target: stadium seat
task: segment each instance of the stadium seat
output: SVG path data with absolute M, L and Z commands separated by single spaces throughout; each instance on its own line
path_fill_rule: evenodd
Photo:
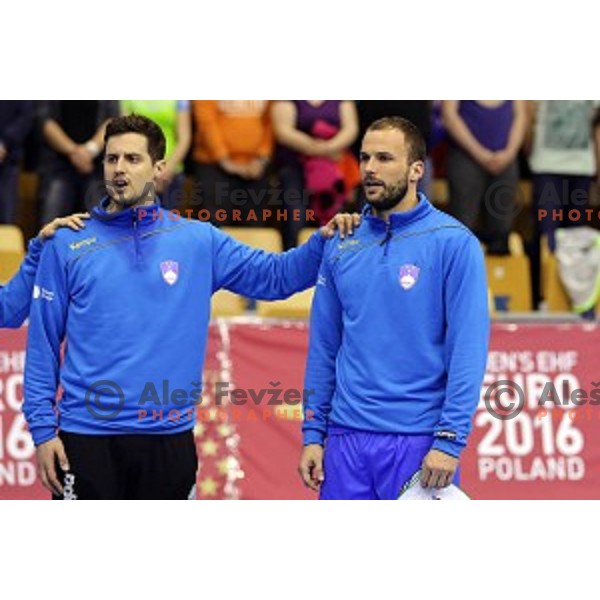
M 435 178 L 431 183 L 430 190 L 429 192 L 431 197 L 430 198 L 431 202 L 436 206 L 447 206 L 449 203 L 449 196 L 447 180 L 440 178 Z
M 511 254 L 507 256 L 500 256 L 486 255 L 485 260 L 489 287 L 493 300 L 495 312 L 507 311 L 512 312 L 524 312 L 532 310 L 532 302 L 530 284 L 530 269 L 529 260 L 524 252 L 522 240 L 518 234 L 512 232 L 509 239 L 509 249 Z
M 224 317 L 230 317 L 243 315 L 246 309 L 246 302 L 244 298 L 226 290 L 220 290 L 214 294 L 213 294 L 211 302 L 211 318 Z
M 309 238 L 313 235 L 314 232 L 318 231 L 318 228 L 304 228 L 299 232 L 298 237 L 298 245 L 301 245 L 307 242 Z
M 222 231 L 237 240 L 249 246 L 269 252 L 279 253 L 283 251 L 283 247 L 281 237 L 277 230 L 270 228 L 265 228 L 223 227 Z M 243 314 L 247 309 L 254 309 L 254 301 L 248 301 L 244 298 L 226 291 L 220 291 L 213 295 L 212 306 L 212 317 L 227 316 L 235 316 Z
M 19 178 L 19 208 L 17 217 L 17 221 L 22 228 L 26 239 L 36 234 L 38 226 L 37 220 L 39 199 L 39 177 L 37 173 L 21 171 Z
M 524 256 L 525 254 L 523 241 L 520 235 L 516 232 L 512 232 L 509 236 L 508 245 L 510 254 L 513 256 Z
M 0 225 L 0 283 L 4 283 L 11 279 L 13 275 L 17 272 L 25 256 L 25 248 L 23 235 L 19 227 L 12 225 Z
M 237 240 L 247 245 L 265 250 L 269 252 L 282 252 L 283 248 L 281 237 L 278 231 L 272 228 L 232 227 L 223 227 L 222 231 Z
M 557 260 L 550 250 L 548 244 L 547 236 L 542 236 L 540 243 L 540 259 L 541 271 L 540 276 L 541 294 L 545 301 L 548 312 L 571 312 L 571 303 L 564 288 L 560 279 Z
M 270 302 L 259 301 L 256 305 L 256 309 L 257 315 L 263 317 L 282 318 L 305 319 L 309 318 L 314 291 L 314 288 L 295 294 L 295 295 L 285 300 Z

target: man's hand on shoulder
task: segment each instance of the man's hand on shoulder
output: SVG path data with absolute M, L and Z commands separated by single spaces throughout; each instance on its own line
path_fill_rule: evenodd
M 361 215 L 358 213 L 339 213 L 332 218 L 326 225 L 321 227 L 319 231 L 322 236 L 327 239 L 331 238 L 335 235 L 336 229 L 339 231 L 340 239 L 344 239 L 346 235 L 352 235 L 355 228 L 359 227 L 361 220 Z
M 89 213 L 80 213 L 61 218 L 57 218 L 42 228 L 38 235 L 38 236 L 42 242 L 54 236 L 57 230 L 63 227 L 67 227 L 75 231 L 79 231 L 85 227 L 84 219 L 85 220 L 90 218 Z

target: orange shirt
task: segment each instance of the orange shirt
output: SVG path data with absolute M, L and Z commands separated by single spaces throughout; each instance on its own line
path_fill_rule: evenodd
M 206 100 L 204 101 L 193 101 L 192 107 L 196 128 L 193 151 L 193 160 L 203 163 L 214 163 L 227 158 L 241 164 L 245 164 L 256 158 L 270 158 L 273 150 L 273 135 L 271 126 L 269 101 L 253 100 Z

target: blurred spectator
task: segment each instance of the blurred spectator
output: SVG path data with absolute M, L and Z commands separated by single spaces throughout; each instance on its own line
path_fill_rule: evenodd
M 19 170 L 23 152 L 23 143 L 31 127 L 33 119 L 33 101 L 0 101 L 0 224 L 14 224 L 16 220 L 16 212 L 18 201 Z
M 192 109 L 196 127 L 194 136 L 193 157 L 196 183 L 201 185 L 203 202 L 200 208 L 210 211 L 211 221 L 217 225 L 264 225 L 261 215 L 268 202 L 268 189 L 267 168 L 272 157 L 273 143 L 269 102 L 258 100 L 211 100 L 207 101 L 193 101 Z M 240 220 L 233 219 L 233 210 L 240 210 Z M 226 216 L 223 220 L 218 217 L 219 210 Z M 258 219 L 252 220 L 251 209 Z
M 529 131 L 528 146 L 530 150 L 529 163 L 533 176 L 533 208 L 534 237 L 531 249 L 531 261 L 533 296 L 536 307 L 541 300 L 540 283 L 540 243 L 542 235 L 546 235 L 549 248 L 553 253 L 555 246 L 555 232 L 557 227 L 576 227 L 587 223 L 586 210 L 589 206 L 590 186 L 597 167 L 592 124 L 597 101 L 586 100 L 564 101 L 529 101 Z
M 508 239 L 515 211 L 515 203 L 519 177 L 517 155 L 524 141 L 526 125 L 526 108 L 524 101 L 452 101 L 444 100 L 442 104 L 442 117 L 451 141 L 448 151 L 447 171 L 451 213 L 471 229 L 475 230 L 478 217 L 482 214 L 483 220 L 477 234 L 486 243 L 489 254 L 508 254 Z
M 599 189 L 600 187 L 600 106 L 596 110 L 593 123 L 594 133 L 594 141 L 596 161 L 596 182 Z M 600 189 L 597 190 L 600 192 Z
M 362 140 L 367 129 L 371 123 L 384 117 L 395 116 L 401 117 L 409 120 L 419 129 L 426 141 L 427 145 L 428 158 L 426 162 L 424 177 L 420 180 L 418 190 L 429 195 L 430 186 L 433 176 L 433 169 L 429 156 L 431 148 L 432 126 L 432 101 L 428 100 L 360 100 L 357 104 L 360 129 L 358 140 Z M 360 148 L 357 143 L 354 148 L 356 156 L 359 154 Z
M 183 197 L 184 183 L 183 162 L 190 148 L 192 132 L 190 101 L 186 100 L 125 100 L 120 102 L 122 114 L 128 114 L 135 113 L 148 117 L 160 125 L 166 137 L 166 167 L 163 172 L 158 191 L 161 199 L 162 206 L 167 209 L 175 209 L 179 207 Z
M 42 150 L 40 165 L 40 173 L 42 181 L 42 208 L 40 218 L 44 224 L 59 216 L 86 210 L 86 198 L 90 203 L 102 195 L 100 164 L 104 143 L 103 139 L 105 126 L 108 120 L 119 115 L 119 101 L 92 100 L 94 101 L 41 101 L 38 105 L 38 117 L 43 138 L 46 142 Z
M 313 226 L 326 223 L 340 209 L 359 180 L 358 165 L 348 150 L 358 134 L 358 120 L 354 101 L 299 101 L 275 101 L 272 110 L 273 127 L 276 139 L 280 146 L 277 153 L 278 173 L 283 192 L 283 202 L 288 218 L 282 222 L 282 233 L 285 249 L 296 246 L 298 232 L 308 224 Z M 315 213 L 316 222 L 307 223 L 306 211 L 310 207 Z M 353 170 L 352 164 L 348 165 L 349 160 L 353 162 L 356 175 L 354 182 L 348 180 L 348 172 Z

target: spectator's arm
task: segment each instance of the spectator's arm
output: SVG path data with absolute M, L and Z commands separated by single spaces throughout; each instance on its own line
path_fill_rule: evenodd
M 535 125 L 538 109 L 538 101 L 525 101 L 525 119 L 526 117 L 524 140 L 523 147 L 524 151 L 527 155 L 531 154 L 533 147 Z
M 296 123 L 297 113 L 293 102 L 287 101 L 275 101 L 272 106 L 271 111 L 271 116 L 275 137 L 280 144 L 305 155 L 314 155 L 317 147 L 316 141 L 309 135 L 297 129 L 295 123 Z
M 443 125 L 454 140 L 479 163 L 484 163 L 491 152 L 483 147 L 473 135 L 459 113 L 459 107 L 460 101 L 450 100 L 442 100 L 442 117 Z
M 104 147 L 104 137 L 106 128 L 110 120 L 111 119 L 107 119 L 99 126 L 92 138 L 85 143 L 84 145 L 86 149 L 89 153 L 92 159 L 95 159 L 102 151 Z
M 514 111 L 514 115 L 506 149 L 512 160 L 516 157 L 524 142 L 527 128 L 527 109 L 525 101 L 521 100 L 514 100 L 513 103 Z
M 71 154 L 76 150 L 78 146 L 64 131 L 55 119 L 47 119 L 43 121 L 42 128 L 43 135 L 50 147 L 59 153 L 67 156 Z
M 204 139 L 209 150 L 215 161 L 220 162 L 229 158 L 229 153 L 218 122 L 218 112 L 217 101 L 213 100 L 207 100 L 203 101 L 193 101 L 193 114 L 199 133 Z
M 259 159 L 267 160 L 271 158 L 273 151 L 273 144 L 274 140 L 270 106 L 267 106 L 262 116 L 263 126 L 263 137 L 257 149 L 257 154 Z
M 21 101 L 19 104 L 19 109 L 17 114 L 9 124 L 4 129 L 0 141 L 9 149 L 12 147 L 21 145 L 31 128 L 33 121 L 33 101 Z
M 597 181 L 600 181 L 600 106 L 596 112 L 595 117 L 593 123 L 593 130 L 594 142 L 596 161 L 596 177 Z
M 343 101 L 340 106 L 341 118 L 341 126 L 340 130 L 332 139 L 328 140 L 328 147 L 333 152 L 340 152 L 345 150 L 353 144 L 358 135 L 359 129 L 358 116 L 355 103 L 352 101 Z

